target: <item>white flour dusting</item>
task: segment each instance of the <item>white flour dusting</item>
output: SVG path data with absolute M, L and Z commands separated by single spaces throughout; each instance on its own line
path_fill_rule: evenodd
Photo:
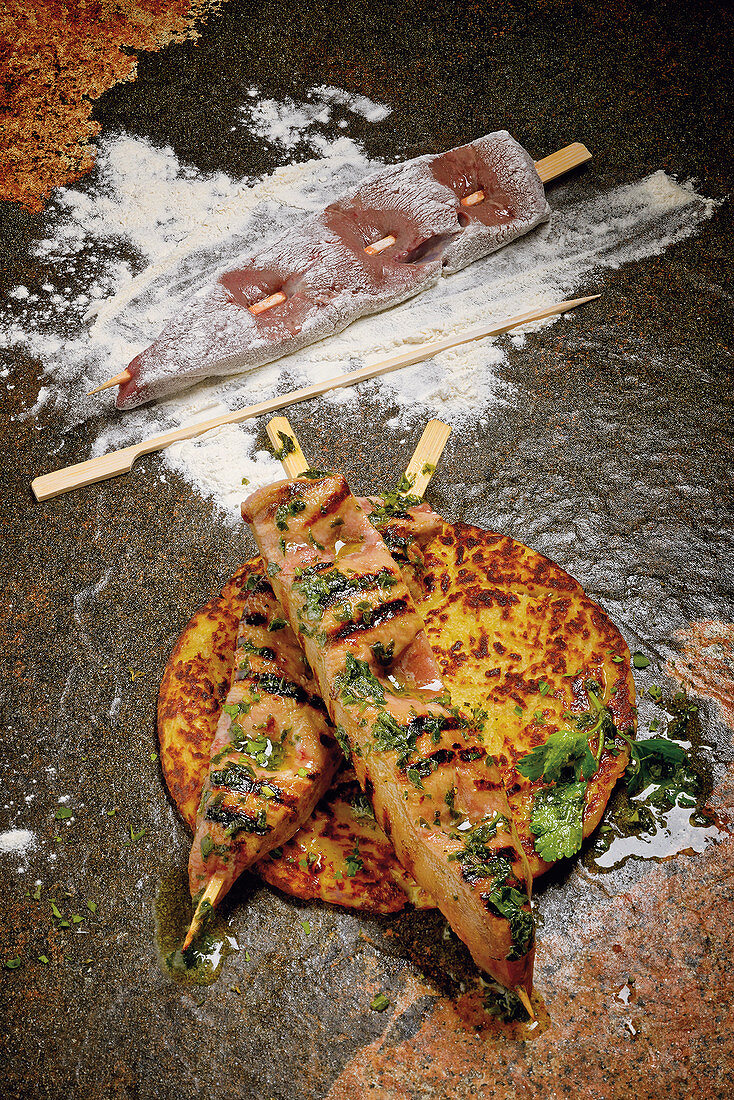
M 313 87 L 306 101 L 298 104 L 292 99 L 279 100 L 259 97 L 259 90 L 255 87 L 249 89 L 248 96 L 252 101 L 240 109 L 250 131 L 271 144 L 290 150 L 301 144 L 306 144 L 311 151 L 325 153 L 333 147 L 333 141 L 324 130 L 327 124 L 335 122 L 344 127 L 349 125 L 347 113 L 360 116 L 370 122 L 380 122 L 391 113 L 391 109 L 360 95 L 355 96 L 341 89 L 329 86 Z
M 132 443 L 167 428 L 203 419 L 333 375 L 409 346 L 582 293 L 602 290 L 601 272 L 654 255 L 696 232 L 716 205 L 662 172 L 575 203 L 562 185 L 551 191 L 551 222 L 502 251 L 468 267 L 406 303 L 361 320 L 322 343 L 236 378 L 211 381 L 155 405 L 120 414 L 113 410 L 113 391 L 90 399 L 85 392 L 125 367 L 131 358 L 151 342 L 185 297 L 204 281 L 253 252 L 267 236 L 287 230 L 377 167 L 348 133 L 330 141 L 322 129 L 342 111 L 340 122 L 356 119 L 379 123 L 390 110 L 336 88 L 320 87 L 302 102 L 262 99 L 254 88 L 241 115 L 253 134 L 288 151 L 299 144 L 322 155 L 302 163 L 285 165 L 257 182 L 234 180 L 222 173 L 206 176 L 180 164 L 172 151 L 120 133 L 101 143 L 96 178 L 87 192 L 68 188 L 59 193 L 49 220 L 49 236 L 36 245 L 36 256 L 47 268 L 38 287 L 16 288 L 0 336 L 0 349 L 20 344 L 41 361 L 42 380 L 35 404 L 19 416 L 45 416 L 50 409 L 77 424 L 106 408 L 110 416 L 93 443 L 93 455 Z M 379 405 L 396 407 L 386 427 L 399 430 L 435 414 L 454 424 L 491 415 L 498 405 L 513 401 L 513 391 L 499 378 L 506 344 L 484 339 L 372 382 Z M 179 472 L 236 523 L 245 477 L 247 492 L 280 476 L 280 467 L 270 455 L 256 449 L 255 424 L 229 427 L 163 451 L 165 465 Z M 356 399 L 354 390 L 343 390 L 319 400 L 342 406 L 339 416 L 347 416 Z M 49 462 L 49 470 L 64 465 L 63 446 Z M 522 347 L 522 332 L 512 342 Z
M 0 854 L 11 854 L 15 855 L 25 853 L 33 847 L 35 843 L 35 835 L 32 831 L 23 829 L 13 829 L 0 833 Z

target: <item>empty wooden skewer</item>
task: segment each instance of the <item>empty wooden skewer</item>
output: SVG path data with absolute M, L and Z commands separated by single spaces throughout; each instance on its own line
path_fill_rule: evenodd
M 442 351 L 484 338 L 499 335 L 517 327 L 558 315 L 601 296 L 595 294 L 531 310 L 499 322 L 476 326 L 457 336 L 448 336 L 410 349 L 365 367 L 217 417 L 149 438 L 141 442 L 36 478 L 30 485 L 38 501 L 47 500 L 76 488 L 90 485 L 130 471 L 137 458 L 163 449 L 174 443 L 196 437 L 210 430 L 278 411 L 290 405 L 306 401 L 334 389 L 350 387 L 359 383 L 426 360 Z
M 579 142 L 568 145 L 534 164 L 543 183 L 546 183 L 590 160 L 592 155 L 585 145 Z M 287 296 L 281 290 L 248 308 L 253 315 L 258 315 L 287 300 Z M 119 296 L 109 300 L 109 305 L 117 299 L 123 304 L 135 296 L 132 287 L 143 289 L 146 284 L 146 273 L 142 272 Z M 132 375 L 127 369 L 87 393 L 89 396 L 131 380 Z M 397 243 L 394 235 L 388 235 L 380 240 L 364 248 L 365 253 L 375 255 Z M 484 192 L 479 190 L 461 199 L 461 206 L 468 207 L 484 201 Z M 100 307 L 98 311 L 99 316 L 110 313 L 109 308 L 103 311 Z M 93 310 L 91 306 L 84 319 L 92 315 Z
M 438 420 L 431 420 L 426 427 L 405 472 L 406 479 L 410 480 L 415 470 L 422 470 L 420 484 L 416 478 L 411 488 L 411 495 L 422 496 L 439 460 L 451 430 L 449 426 Z M 310 468 L 294 432 L 286 417 L 275 417 L 265 426 L 269 439 L 280 455 L 280 460 L 288 477 L 295 478 Z M 225 882 L 225 877 L 222 873 L 211 879 L 197 905 L 181 949 L 186 950 L 198 935 L 208 916 L 215 907 Z

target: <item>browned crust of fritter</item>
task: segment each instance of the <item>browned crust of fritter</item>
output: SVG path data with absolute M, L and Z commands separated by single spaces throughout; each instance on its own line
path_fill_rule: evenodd
M 543 784 L 530 782 L 516 771 L 516 761 L 567 723 L 563 713 L 584 711 L 589 704 L 582 682 L 589 677 L 600 682 L 619 729 L 635 728 L 634 687 L 628 646 L 605 612 L 585 594 L 580 584 L 549 559 L 513 539 L 463 524 L 445 525 L 426 550 L 424 582 L 426 598 L 420 607 L 430 642 L 455 704 L 483 707 L 491 713 L 485 728 L 485 742 L 498 763 L 518 828 L 534 877 L 550 867 L 536 855 L 529 823 L 533 792 Z M 615 753 L 605 750 L 599 771 L 589 784 L 584 820 L 585 837 L 597 826 L 615 783 L 627 767 L 627 746 L 618 740 Z

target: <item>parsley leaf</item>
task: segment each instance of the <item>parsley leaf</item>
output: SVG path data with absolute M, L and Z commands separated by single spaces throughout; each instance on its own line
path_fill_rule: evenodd
M 550 735 L 547 741 L 534 749 L 517 763 L 517 770 L 531 780 L 544 779 L 550 781 L 558 781 L 566 768 L 573 767 L 577 780 L 590 778 L 596 770 L 596 760 L 590 749 L 586 731 L 562 729 Z
M 561 783 L 539 791 L 534 796 L 530 826 L 536 837 L 535 846 L 536 851 L 547 863 L 573 855 L 580 849 L 583 838 L 583 812 L 586 783 L 581 782 Z

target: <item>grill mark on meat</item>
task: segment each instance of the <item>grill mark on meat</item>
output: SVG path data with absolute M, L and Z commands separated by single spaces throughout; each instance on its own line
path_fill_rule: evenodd
M 374 611 L 370 611 L 368 623 L 363 617 L 357 620 L 351 620 L 334 630 L 326 632 L 326 644 L 335 645 L 353 636 L 376 628 L 408 612 L 406 600 L 401 597 L 378 606 Z
M 309 522 L 327 517 L 337 510 L 340 506 L 351 494 L 349 488 L 345 482 L 341 486 L 332 492 L 320 505 L 320 511 L 316 512 Z
M 234 680 L 241 682 L 245 680 L 249 681 L 254 688 L 274 696 L 291 699 L 300 704 L 310 706 L 324 713 L 326 709 L 324 703 L 320 696 L 309 694 L 299 685 L 285 677 L 280 677 L 272 673 L 256 673 L 238 669 Z
M 260 796 L 265 800 L 293 806 L 298 801 L 291 792 L 284 792 L 275 782 L 265 778 L 256 779 L 241 768 L 235 766 L 227 767 L 221 771 L 210 773 L 210 783 L 212 788 L 218 790 L 225 790 L 238 794 L 250 794 Z M 263 787 L 274 793 L 269 796 L 262 793 Z
M 267 617 L 261 613 L 257 612 L 246 612 L 242 614 L 241 622 L 249 626 L 257 627 L 266 625 L 268 621 Z

